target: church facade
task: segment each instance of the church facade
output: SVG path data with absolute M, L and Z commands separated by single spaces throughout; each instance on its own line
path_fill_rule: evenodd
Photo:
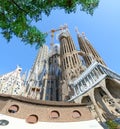
M 103 60 L 98 53 L 93 47 L 90 42 L 86 37 L 84 33 L 80 34 L 76 29 L 78 42 L 80 47 L 80 51 L 76 49 L 75 44 L 68 29 L 69 28 L 65 28 L 60 30 L 59 39 L 59 44 L 52 43 L 50 47 L 46 45 L 43 45 L 38 52 L 38 54 L 32 67 L 27 74 L 21 74 L 22 69 L 18 66 L 15 70 L 9 73 L 0 76 L 0 94 L 6 94 L 16 96 L 20 96 L 36 100 L 51 101 L 62 101 L 80 104 L 86 104 L 88 109 L 89 109 L 93 116 L 95 118 L 99 121 L 105 121 L 110 119 L 114 119 L 120 116 L 120 75 L 109 69 Z

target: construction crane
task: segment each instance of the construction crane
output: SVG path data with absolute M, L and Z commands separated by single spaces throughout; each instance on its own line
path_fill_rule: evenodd
M 53 46 L 54 44 L 54 33 L 58 31 L 67 29 L 69 27 L 66 25 L 63 26 L 57 29 L 53 29 L 46 33 L 47 34 L 49 34 L 50 32 L 51 36 L 51 44 L 49 45 Z

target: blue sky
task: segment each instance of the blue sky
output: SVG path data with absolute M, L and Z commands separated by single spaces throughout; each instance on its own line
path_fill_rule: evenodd
M 106 63 L 109 68 L 118 73 L 120 73 L 120 57 L 119 59 L 120 53 L 120 1 L 118 0 L 100 0 L 100 2 L 98 8 L 96 8 L 93 16 L 88 15 L 84 12 L 79 11 L 79 7 L 76 13 L 66 14 L 63 10 L 59 10 L 53 11 L 49 17 L 43 15 L 43 20 L 38 23 L 34 24 L 42 31 L 47 32 L 54 28 L 54 29 L 59 28 L 61 24 L 62 25 L 67 24 L 68 26 L 73 39 L 76 45 L 77 49 L 79 49 L 76 34 L 74 29 L 76 26 L 78 27 L 80 32 L 85 32 L 86 36 L 94 47 L 99 53 Z M 15 37 L 8 43 L 7 42 L 0 34 L 0 75 L 11 71 L 15 69 L 18 64 L 22 67 L 23 71 L 28 70 L 32 67 L 34 61 L 38 50 L 35 49 L 35 46 L 25 45 L 20 40 Z M 49 46 L 50 42 L 50 36 L 47 36 L 46 42 Z M 57 41 L 55 37 L 55 42 L 58 43 L 58 39 Z

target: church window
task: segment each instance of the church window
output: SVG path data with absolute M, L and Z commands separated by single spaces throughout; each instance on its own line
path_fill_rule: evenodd
M 100 89 L 99 93 L 101 96 L 102 98 L 105 94 L 105 92 L 101 90 Z
M 47 100 L 49 100 L 49 96 L 47 94 L 46 99 Z

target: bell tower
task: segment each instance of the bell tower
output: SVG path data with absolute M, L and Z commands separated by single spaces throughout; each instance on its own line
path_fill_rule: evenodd
M 62 31 L 61 32 L 59 36 L 60 46 L 60 56 L 61 62 L 62 78 L 63 83 L 62 85 L 62 89 L 63 99 L 64 101 L 65 97 L 70 96 L 67 94 L 71 94 L 69 92 L 71 91 L 69 85 L 68 87 L 68 82 L 72 79 L 73 79 L 79 76 L 82 72 L 83 71 L 82 66 L 82 62 L 80 61 L 78 53 L 76 49 L 73 41 L 67 28 L 66 30 Z
M 84 33 L 80 34 L 77 29 L 77 36 L 79 45 L 81 50 L 83 54 L 84 55 L 82 55 L 87 67 L 90 66 L 93 61 L 94 60 L 95 60 L 99 63 L 101 63 L 101 64 L 106 66 L 105 62 L 103 60 L 98 53 L 93 47 L 90 43 L 88 39 L 86 37 Z

